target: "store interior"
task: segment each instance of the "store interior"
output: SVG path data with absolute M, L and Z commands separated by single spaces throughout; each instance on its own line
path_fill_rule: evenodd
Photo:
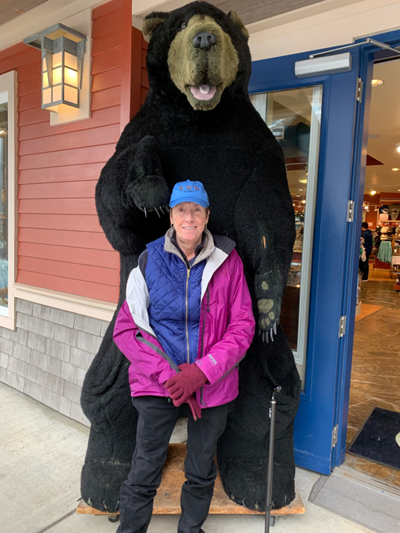
M 375 63 L 373 74 L 371 107 L 369 125 L 366 175 L 364 195 L 363 218 L 372 234 L 373 247 L 368 263 L 368 281 L 359 281 L 359 300 L 355 325 L 347 438 L 347 451 L 351 448 L 375 408 L 400 414 L 400 103 L 399 98 L 400 76 L 400 59 Z M 346 464 L 377 479 L 400 487 L 400 471 L 380 462 L 346 452 Z

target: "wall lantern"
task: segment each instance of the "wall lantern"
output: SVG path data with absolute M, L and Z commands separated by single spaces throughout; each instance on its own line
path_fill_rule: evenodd
M 87 36 L 60 23 L 59 23 L 23 40 L 24 43 L 42 51 L 42 108 L 58 113 L 60 104 L 79 108 L 79 91 L 82 86 L 83 59 L 86 49 Z

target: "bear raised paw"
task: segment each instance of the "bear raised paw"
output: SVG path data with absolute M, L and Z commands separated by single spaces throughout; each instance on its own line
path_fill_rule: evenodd
M 143 28 L 144 37 L 148 42 L 147 65 L 150 89 L 144 104 L 122 133 L 113 156 L 104 167 L 96 187 L 96 204 L 101 225 L 109 241 L 121 256 L 121 288 L 117 312 L 124 300 L 127 278 L 147 243 L 163 235 L 169 227 L 169 217 L 164 214 L 174 183 L 188 179 L 203 182 L 211 203 L 210 231 L 215 234 L 227 235 L 237 243 L 237 249 L 243 261 L 259 328 L 251 347 L 240 366 L 240 394 L 235 408 L 229 416 L 227 427 L 218 444 L 218 463 L 225 491 L 232 500 L 251 509 L 264 510 L 271 392 L 268 381 L 274 380 L 283 388 L 277 399 L 277 407 L 273 499 L 275 509 L 287 505 L 294 497 L 293 421 L 299 404 L 300 383 L 292 353 L 279 322 L 281 303 L 285 291 L 295 234 L 292 202 L 288 187 L 283 156 L 279 145 L 249 100 L 248 89 L 251 67 L 247 30 L 235 12 L 227 14 L 205 2 L 194 2 L 170 13 L 156 12 L 145 17 Z M 128 361 L 118 350 L 112 339 L 115 316 L 84 381 L 81 406 L 92 425 L 81 483 L 82 498 L 97 509 L 113 511 L 118 508 L 119 488 L 129 472 L 135 441 L 137 414 L 131 404 L 128 380 Z

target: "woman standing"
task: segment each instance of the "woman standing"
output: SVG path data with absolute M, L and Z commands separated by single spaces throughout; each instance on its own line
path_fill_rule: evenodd
M 128 478 L 121 487 L 120 506 L 121 522 L 117 533 L 145 533 L 151 520 L 153 500 L 159 485 L 171 435 L 184 403 L 189 405 L 187 453 L 185 463 L 186 482 L 182 485 L 181 512 L 177 533 L 200 533 L 202 524 L 208 516 L 217 470 L 214 459 L 218 439 L 225 429 L 229 405 L 238 395 L 238 364 L 251 344 L 255 326 L 251 300 L 243 271 L 243 265 L 235 249 L 235 243 L 226 237 L 214 236 L 206 229 L 210 213 L 208 196 L 201 182 L 188 181 L 175 184 L 170 201 L 170 214 L 171 226 L 165 236 L 147 245 L 146 251 L 140 256 L 138 266 L 131 273 L 127 283 L 126 300 L 118 315 L 114 331 L 114 339 L 118 347 L 130 361 L 129 376 L 133 404 L 139 413 L 136 445 Z

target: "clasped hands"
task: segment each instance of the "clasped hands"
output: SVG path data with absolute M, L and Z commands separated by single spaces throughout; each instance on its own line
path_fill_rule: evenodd
M 184 363 L 178 366 L 181 371 L 165 382 L 164 386 L 168 391 L 169 395 L 173 401 L 174 405 L 178 407 L 184 403 L 188 403 L 195 421 L 201 418 L 201 408 L 193 394 L 207 382 L 207 378 L 201 370 L 194 364 Z

